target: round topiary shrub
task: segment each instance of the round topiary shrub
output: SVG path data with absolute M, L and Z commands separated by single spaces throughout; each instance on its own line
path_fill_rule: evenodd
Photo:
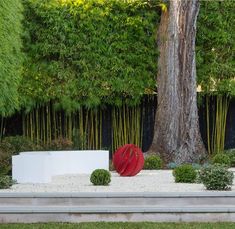
M 228 169 L 222 165 L 216 164 L 214 165 L 210 165 L 201 169 L 201 170 L 199 173 L 200 179 L 208 191 L 209 190 L 230 190 L 233 183 L 233 180 L 234 176 L 232 171 L 228 171 Z
M 193 166 L 188 164 L 184 164 L 179 166 L 173 170 L 173 174 L 176 183 L 194 183 L 196 180 L 197 176 L 197 172 L 193 167 Z
M 97 169 L 93 171 L 90 177 L 91 184 L 92 182 L 94 186 L 95 185 L 105 185 L 103 186 L 109 185 L 109 184 L 111 181 L 111 176 L 110 172 L 104 169 Z
M 212 159 L 212 164 L 218 164 L 226 166 L 226 167 L 230 167 L 231 165 L 231 161 L 229 156 L 223 153 L 219 153 L 215 155 Z
M 148 170 L 152 170 L 161 169 L 163 165 L 163 161 L 162 160 L 159 156 L 155 155 L 149 155 L 151 156 L 147 156 L 145 159 L 144 164 L 144 169 Z

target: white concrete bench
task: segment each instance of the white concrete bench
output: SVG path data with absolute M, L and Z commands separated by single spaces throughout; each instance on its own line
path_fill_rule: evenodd
M 47 151 L 27 152 L 23 152 L 18 155 L 12 157 L 12 177 L 19 183 L 47 183 L 51 182 L 52 176 L 60 175 L 73 174 L 91 174 L 92 171 L 96 169 L 109 169 L 109 151 L 97 150 L 78 150 L 76 151 Z

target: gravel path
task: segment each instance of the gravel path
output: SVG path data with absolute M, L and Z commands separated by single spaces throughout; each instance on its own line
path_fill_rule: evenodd
M 93 186 L 90 182 L 88 175 L 73 175 L 59 176 L 53 177 L 52 183 L 46 184 L 18 184 L 14 185 L 11 189 L 5 190 L 0 190 L 0 192 L 198 192 L 205 191 L 204 185 L 200 184 L 192 184 L 174 183 L 174 181 L 171 170 L 159 170 L 149 171 L 145 170 L 140 172 L 137 176 L 133 177 L 121 177 L 116 173 L 112 171 L 112 181 L 109 186 Z M 235 183 L 231 189 L 235 192 Z

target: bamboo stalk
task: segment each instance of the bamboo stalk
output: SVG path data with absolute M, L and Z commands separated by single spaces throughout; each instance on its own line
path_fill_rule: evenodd
M 22 113 L 22 128 L 23 136 L 26 137 L 26 126 L 25 119 L 25 115 L 26 114 Z
M 206 115 L 207 131 L 207 146 L 209 155 L 211 155 L 211 149 L 210 134 L 210 126 L 209 111 L 209 96 L 206 96 Z
M 47 139 L 49 138 L 46 138 L 46 134 L 47 132 L 45 122 L 45 114 L 46 110 L 44 106 L 41 110 L 42 122 L 42 132 L 41 130 L 42 136 L 41 134 L 44 145 L 47 143 Z
M 100 129 L 99 136 L 99 149 L 102 149 L 102 113 L 103 115 L 102 109 L 100 109 L 99 120 L 99 131 Z
M 29 112 L 30 118 L 30 139 L 33 140 L 33 110 L 30 114 Z
M 56 120 L 56 116 L 54 108 L 52 109 L 53 115 L 53 120 L 54 134 L 54 139 L 57 139 L 57 127 Z
M 4 118 L 2 115 L 1 119 L 1 123 L 0 134 L 0 142 L 2 140 L 4 133 L 3 134 L 4 130 Z
M 63 138 L 62 125 L 63 127 L 62 120 L 62 115 L 60 110 L 58 117 L 58 126 L 59 134 L 59 138 Z
M 40 123 L 39 125 L 39 116 L 38 111 L 39 113 L 39 109 L 37 106 L 35 109 L 35 117 L 36 121 L 35 119 L 36 126 L 35 124 L 36 128 L 36 132 L 35 130 L 36 134 L 36 136 L 35 136 L 37 143 L 40 139 L 39 134 Z
M 225 96 L 219 95 L 216 97 L 215 114 L 212 119 L 213 121 L 211 143 L 210 145 L 210 131 L 209 124 L 210 126 L 209 113 L 209 103 L 207 100 L 207 127 L 208 149 L 209 154 L 214 154 L 222 152 L 224 150 L 225 140 L 225 136 L 226 126 L 227 116 L 229 105 L 230 100 L 229 96 Z

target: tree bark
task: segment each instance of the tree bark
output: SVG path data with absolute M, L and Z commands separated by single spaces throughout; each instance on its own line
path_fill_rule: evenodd
M 173 161 L 177 163 L 185 163 L 198 162 L 201 158 L 205 156 L 206 152 L 200 133 L 198 119 L 196 81 L 195 48 L 196 24 L 197 17 L 199 10 L 199 0 L 171 0 L 169 10 L 162 13 L 160 26 L 158 32 L 158 45 L 160 53 L 158 61 L 158 75 L 157 79 L 158 95 L 157 110 L 154 129 L 154 137 L 149 152 L 160 153 L 166 162 Z

